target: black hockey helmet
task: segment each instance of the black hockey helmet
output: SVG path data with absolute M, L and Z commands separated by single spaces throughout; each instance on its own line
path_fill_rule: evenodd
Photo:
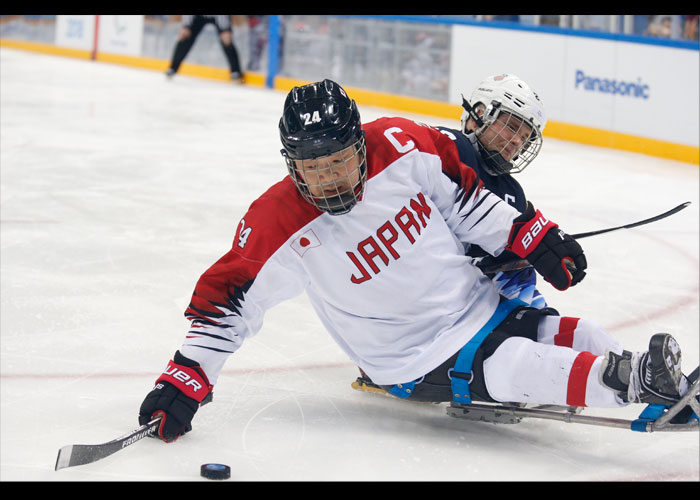
M 305 199 L 319 208 L 334 215 L 348 212 L 357 201 L 363 190 L 366 179 L 366 160 L 364 134 L 361 124 L 360 115 L 355 101 L 350 99 L 343 88 L 333 80 L 325 80 L 294 88 L 289 93 L 285 101 L 282 116 L 279 123 L 280 136 L 283 147 L 281 152 L 286 160 L 290 176 Z M 307 182 L 301 178 L 297 170 L 299 161 L 318 159 L 347 149 L 355 145 L 355 154 L 361 154 L 359 166 L 359 180 L 347 189 L 339 189 L 335 196 L 330 195 L 318 196 L 311 195 Z
M 309 159 L 327 155 L 342 150 L 361 139 L 363 135 L 359 113 L 355 101 L 349 98 L 343 88 L 334 81 L 327 79 L 299 87 L 294 87 L 289 93 L 284 104 L 283 114 L 279 124 L 281 140 L 287 157 L 294 159 Z

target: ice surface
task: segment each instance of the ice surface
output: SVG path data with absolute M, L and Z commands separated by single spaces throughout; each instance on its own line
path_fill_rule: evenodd
M 1 293 L 1 435 L 0 478 L 4 481 L 200 481 L 199 466 L 209 461 L 231 465 L 233 481 L 385 480 L 400 481 L 583 481 L 698 480 L 700 476 L 698 433 L 643 434 L 622 430 L 533 420 L 507 427 L 448 418 L 444 406 L 407 403 L 350 389 L 358 371 L 324 332 L 304 296 L 276 307 L 267 315 L 263 330 L 229 360 L 215 390 L 215 402 L 202 408 L 194 419 L 194 431 L 170 445 L 149 438 L 94 464 L 54 471 L 57 452 L 63 445 L 104 443 L 137 427 L 138 406 L 188 330 L 183 314 L 198 276 L 229 248 L 241 215 L 261 192 L 285 175 L 276 127 L 286 93 L 178 76 L 170 81 L 159 73 L 106 64 L 2 49 L 0 53 Z M 665 220 L 642 227 L 585 239 L 590 272 L 582 285 L 563 293 L 543 284 L 548 301 L 565 315 L 596 319 L 631 349 L 644 349 L 652 332 L 672 331 L 684 350 L 684 367 L 696 367 L 699 357 L 698 166 L 547 139 L 539 159 L 518 177 L 536 206 L 571 233 L 614 226 L 653 216 L 688 200 L 692 206 Z M 635 419 L 640 406 L 595 414 Z M 396 112 L 360 106 L 364 121 Z M 458 126 L 458 121 L 414 117 L 427 123 Z

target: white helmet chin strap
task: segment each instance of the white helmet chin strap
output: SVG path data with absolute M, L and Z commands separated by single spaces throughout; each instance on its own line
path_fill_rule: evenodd
M 462 104 L 463 110 L 461 120 L 462 133 L 466 135 L 469 131 L 466 130 L 466 126 L 469 119 L 472 119 L 477 125 L 477 129 L 481 129 L 483 125 L 483 121 L 481 117 L 477 112 L 476 108 L 471 106 L 471 105 L 462 94 Z

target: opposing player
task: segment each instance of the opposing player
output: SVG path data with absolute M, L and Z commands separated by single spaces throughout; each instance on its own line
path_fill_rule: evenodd
M 479 83 L 472 93 L 469 101 L 463 98 L 461 122 L 461 130 L 437 127 L 443 133 L 455 141 L 461 161 L 474 170 L 487 189 L 521 212 L 526 211 L 527 199 L 522 186 L 512 175 L 523 171 L 537 156 L 541 149 L 543 141 L 542 134 L 546 124 L 546 116 L 544 107 L 539 97 L 526 82 L 514 75 L 501 74 L 488 77 Z M 500 272 L 492 277 L 500 294 L 508 298 L 517 298 L 536 308 L 543 308 L 547 306 L 545 299 L 536 286 L 536 274 L 532 267 L 520 270 Z M 518 258 L 511 252 L 505 251 L 495 258 L 476 245 L 471 245 L 467 252 L 470 256 L 487 259 L 490 265 L 508 262 Z
M 467 402 L 474 400 L 618 407 L 634 402 L 675 401 L 683 391 L 679 347 L 668 333 L 653 335 L 647 351 L 629 352 L 599 326 L 587 320 L 559 317 L 515 299 L 505 299 L 464 253 L 464 246 L 475 244 L 496 257 L 506 250 L 528 260 L 545 279 L 562 291 L 581 282 L 585 275 L 586 260 L 580 245 L 530 204 L 522 213 L 488 191 L 472 170 L 460 161 L 454 141 L 430 126 L 399 118 L 384 118 L 362 125 L 357 107 L 336 82 L 326 80 L 293 89 L 287 96 L 279 126 L 288 176 L 256 199 L 240 222 L 231 249 L 199 278 L 186 314 L 192 325 L 181 346 L 141 405 L 138 420 L 143 423 L 160 414 L 159 438 L 169 442 L 188 431 L 200 403 L 209 396 L 227 359 L 251 336 L 260 331 L 265 310 L 305 291 L 325 328 L 352 361 L 395 396 L 420 400 Z

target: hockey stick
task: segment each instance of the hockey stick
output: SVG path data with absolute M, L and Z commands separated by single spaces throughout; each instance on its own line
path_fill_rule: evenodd
M 77 444 L 64 446 L 59 450 L 55 466 L 56 471 L 60 469 L 70 467 L 92 463 L 107 457 L 126 447 L 131 445 L 157 431 L 162 417 L 158 417 L 143 425 L 131 432 L 113 440 L 105 443 L 93 445 L 83 445 Z M 213 400 L 213 393 L 210 392 L 202 401 L 199 406 L 207 404 Z
M 617 230 L 633 228 L 663 219 L 680 211 L 688 206 L 692 202 L 685 202 L 668 211 L 653 217 L 636 222 L 610 228 L 581 233 L 570 235 L 576 240 Z M 495 274 L 499 272 L 504 272 L 523 269 L 532 266 L 526 259 L 520 259 L 505 263 L 488 265 L 488 260 L 493 259 L 487 256 L 477 266 L 486 274 Z
M 77 444 L 64 446 L 59 450 L 55 466 L 55 470 L 91 463 L 107 457 L 136 442 L 156 432 L 160 424 L 161 417 L 160 416 L 150 422 L 127 434 L 106 443 L 94 445 L 83 445 Z

